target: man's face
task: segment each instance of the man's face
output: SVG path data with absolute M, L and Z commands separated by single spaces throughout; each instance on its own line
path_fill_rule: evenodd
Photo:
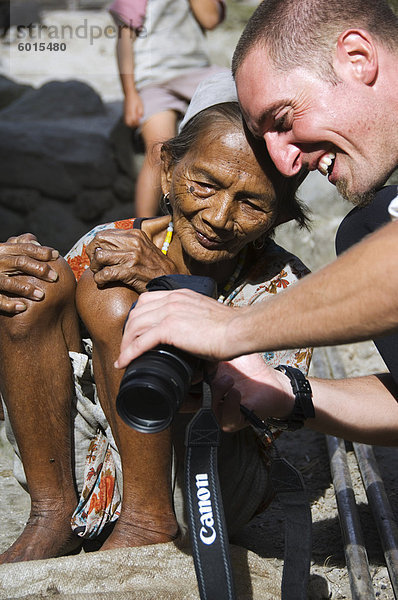
M 366 203 L 376 189 L 382 185 L 395 167 L 395 161 L 388 147 L 389 136 L 387 131 L 383 131 L 383 123 L 377 103 L 373 97 L 371 88 L 353 77 L 346 77 L 336 84 L 321 80 L 317 74 L 307 69 L 299 68 L 284 72 L 275 70 L 263 49 L 254 48 L 247 56 L 236 74 L 236 82 L 239 100 L 247 125 L 254 135 L 264 138 L 273 161 L 280 172 L 287 176 L 294 176 L 303 166 L 311 170 L 320 170 L 346 199 L 358 204 Z

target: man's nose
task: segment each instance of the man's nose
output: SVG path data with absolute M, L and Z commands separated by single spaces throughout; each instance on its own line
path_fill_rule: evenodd
M 300 149 L 289 141 L 286 134 L 272 131 L 264 134 L 264 138 L 269 153 L 272 160 L 279 172 L 288 177 L 295 175 L 299 172 L 302 166 L 302 154 Z

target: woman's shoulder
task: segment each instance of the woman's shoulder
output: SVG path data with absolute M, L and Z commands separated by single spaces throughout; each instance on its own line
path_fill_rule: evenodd
M 111 229 L 122 230 L 142 229 L 148 236 L 152 240 L 156 239 L 156 235 L 160 235 L 165 223 L 167 228 L 168 217 L 140 218 L 133 217 L 126 219 L 110 222 L 96 226 L 79 239 L 68 252 L 65 256 L 65 258 L 74 273 L 77 282 L 83 273 L 89 266 L 90 262 L 86 250 L 89 243 L 94 239 L 96 235 L 102 231 Z
M 78 281 L 83 273 L 89 266 L 90 262 L 86 252 L 86 248 L 89 244 L 99 232 L 109 229 L 121 229 L 126 230 L 135 228 L 140 223 L 136 223 L 137 219 L 133 218 L 126 219 L 107 223 L 96 226 L 79 239 L 67 253 L 65 257 L 73 272 L 77 281 Z

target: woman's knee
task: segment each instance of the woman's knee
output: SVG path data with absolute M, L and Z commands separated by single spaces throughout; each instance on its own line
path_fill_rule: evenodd
M 98 342 L 102 342 L 106 343 L 115 336 L 121 335 L 125 320 L 132 303 L 137 297 L 133 291 L 123 286 L 110 286 L 103 288 L 99 288 L 95 282 L 91 271 L 86 271 L 79 281 L 76 296 L 76 302 L 79 315 L 86 326 L 92 338 Z
M 38 332 L 40 328 L 47 332 L 50 324 L 56 320 L 58 321 L 65 308 L 73 305 L 75 296 L 76 282 L 73 274 L 69 266 L 63 258 L 59 258 L 52 266 L 58 275 L 58 279 L 54 282 L 47 282 L 26 276 L 26 281 L 34 283 L 38 287 L 43 290 L 44 296 L 41 300 L 35 301 L 24 299 L 27 308 L 24 312 L 10 316 L 0 316 L 1 328 L 2 333 L 14 341 L 25 339 L 30 337 L 33 329 Z

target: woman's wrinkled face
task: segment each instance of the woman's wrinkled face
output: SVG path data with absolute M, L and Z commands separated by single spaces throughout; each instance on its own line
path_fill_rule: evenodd
M 174 232 L 179 238 L 185 252 L 194 260 L 209 263 L 233 259 L 243 247 L 271 229 L 275 223 L 276 213 L 275 191 L 273 185 L 259 165 L 243 131 L 227 122 L 221 126 L 210 128 L 201 135 L 196 143 L 179 163 L 170 168 L 167 176 L 169 192 L 173 211 Z

